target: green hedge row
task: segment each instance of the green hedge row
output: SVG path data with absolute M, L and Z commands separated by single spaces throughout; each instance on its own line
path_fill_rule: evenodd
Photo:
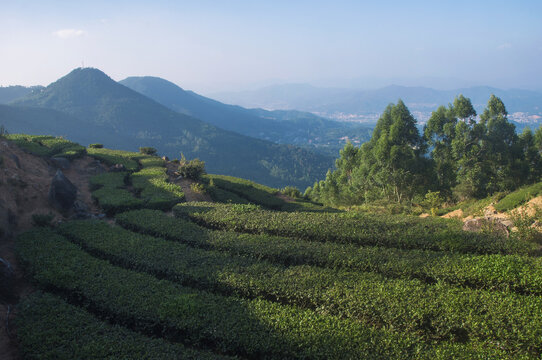
M 98 203 L 106 213 L 110 216 L 116 213 L 143 207 L 144 201 L 134 196 L 131 192 L 124 188 L 129 178 L 129 174 L 126 172 L 109 172 L 93 176 L 90 180 L 90 186 L 92 190 L 92 196 Z
M 103 187 L 92 192 L 92 196 L 99 204 L 108 216 L 111 216 L 116 213 L 139 208 L 144 207 L 145 202 L 142 199 L 136 198 L 129 190 L 110 187 Z
M 291 237 L 311 241 L 347 243 L 407 249 L 417 249 L 487 254 L 494 253 L 527 253 L 532 246 L 518 240 L 501 237 L 493 234 L 473 233 L 464 232 L 457 221 L 446 219 L 423 219 L 411 216 L 391 215 L 379 215 L 351 213 L 293 212 L 280 212 L 262 209 L 253 205 L 202 203 L 180 204 L 174 207 L 175 216 L 188 217 L 199 224 L 212 228 L 259 234 L 265 234 Z
M 123 188 L 127 183 L 129 174 L 126 172 L 106 172 L 101 174 L 91 177 L 89 183 L 92 190 L 98 189 L 102 187 L 119 188 Z
M 50 157 L 62 157 L 70 159 L 74 159 L 80 157 L 86 153 L 85 147 L 65 139 L 58 137 L 38 135 L 38 136 L 19 134 L 13 134 L 5 136 L 23 149 L 37 156 Z
M 89 155 L 102 161 L 110 166 L 117 164 L 123 164 L 128 171 L 136 171 L 141 168 L 152 167 L 162 167 L 166 164 L 164 160 L 156 156 L 152 156 L 139 153 L 120 150 L 115 150 L 103 148 L 88 147 L 87 151 Z
M 20 134 L 10 134 L 5 137 L 13 142 L 19 147 L 24 150 L 32 154 L 39 156 L 48 157 L 50 153 L 50 149 L 44 146 L 39 143 L 40 139 L 45 138 L 49 138 L 49 136 L 35 136 Z
M 377 272 L 390 277 L 417 278 L 429 283 L 443 281 L 450 284 L 485 289 L 496 289 L 538 295 L 542 295 L 542 258 L 514 255 L 477 255 L 419 250 L 407 250 L 377 247 L 360 247 L 352 244 L 322 243 L 265 235 L 240 234 L 231 232 L 209 230 L 181 218 L 172 218 L 159 211 L 149 210 L 135 210 L 115 215 L 117 223 L 128 229 L 147 234 L 185 243 L 205 249 L 214 249 L 288 265 L 315 265 L 332 268 L 342 268 L 363 271 Z
M 207 175 L 203 178 L 209 182 L 212 180 L 215 186 L 222 189 L 235 194 L 247 200 L 252 203 L 258 204 L 268 208 L 279 210 L 286 204 L 286 202 L 275 196 L 279 191 L 275 189 L 247 180 L 230 176 L 220 175 Z
M 141 270 L 183 284 L 227 294 L 248 297 L 259 297 L 303 307 L 316 309 L 320 313 L 359 320 L 371 326 L 390 328 L 407 333 L 416 334 L 427 341 L 441 340 L 472 341 L 487 343 L 499 343 L 507 349 L 537 354 L 542 344 L 542 298 L 506 293 L 457 288 L 440 284 L 429 286 L 417 280 L 388 279 L 378 274 L 329 269 L 307 266 L 286 267 L 218 252 L 191 248 L 185 245 L 135 233 L 97 221 L 74 221 L 60 226 L 60 232 L 80 244 L 91 252 L 130 269 Z
M 269 209 L 285 211 L 327 211 L 323 206 L 303 199 L 297 199 L 293 202 L 287 202 L 276 196 L 281 193 L 276 189 L 247 180 L 230 176 L 218 175 L 204 175 L 203 180 L 207 185 L 211 185 L 211 179 L 213 186 L 209 187 L 209 193 L 214 201 L 225 203 L 244 204 L 257 204 Z
M 172 344 L 160 339 L 150 338 L 117 325 L 112 325 L 99 320 L 81 308 L 69 304 L 59 297 L 47 293 L 37 292 L 27 298 L 17 306 L 16 325 L 20 351 L 24 359 L 169 359 L 225 359 L 230 358 L 205 351 L 194 350 L 179 344 Z
M 144 208 L 167 210 L 184 199 L 184 194 L 180 187 L 167 181 L 166 168 L 162 167 L 144 167 L 151 164 L 164 163 L 162 159 L 147 156 L 139 159 L 145 164 L 141 170 L 131 175 L 125 172 L 111 172 L 98 175 L 91 178 L 90 183 L 91 189 L 95 189 L 92 194 L 107 214 L 111 215 L 117 212 L 126 211 L 132 209 Z M 124 188 L 131 182 L 134 190 L 138 193 L 139 198 Z
M 134 189 L 142 191 L 147 185 L 148 179 L 158 179 L 165 180 L 168 178 L 166 172 L 166 168 L 162 167 L 146 167 L 137 172 L 133 173 L 131 177 L 132 184 Z
M 164 167 L 166 162 L 162 159 L 156 156 L 147 156 L 139 159 L 140 165 L 141 163 L 142 168 L 153 167 Z
M 512 358 L 513 356 L 493 347 L 488 349 L 482 348 L 478 344 L 430 346 L 420 342 L 417 336 L 410 334 L 395 335 L 385 330 L 374 330 L 355 321 L 340 320 L 333 316 L 323 316 L 309 310 L 303 310 L 258 299 L 250 300 L 215 295 L 176 285 L 166 280 L 159 281 L 152 276 L 127 270 L 113 266 L 106 261 L 93 258 L 75 245 L 46 229 L 40 229 L 20 235 L 17 240 L 18 254 L 22 264 L 42 287 L 56 289 L 77 298 L 111 320 L 128 324 L 139 331 L 152 332 L 171 339 L 184 341 L 189 344 L 211 348 L 218 352 L 262 359 L 281 358 L 340 359 L 378 358 L 382 359 L 395 358 Z
M 141 198 L 145 203 L 145 207 L 154 209 L 169 210 L 174 205 L 184 200 L 184 194 L 178 185 L 168 182 L 168 177 L 166 173 L 166 168 L 162 167 L 144 167 L 143 169 L 131 175 L 131 178 L 134 189 L 139 192 Z
M 131 171 L 137 171 L 139 168 L 138 158 L 139 159 L 145 155 L 137 153 L 119 150 L 114 150 L 103 148 L 87 148 L 87 154 L 101 161 L 110 166 L 117 164 L 121 164 L 125 166 L 126 170 Z
M 223 189 L 216 186 L 207 186 L 206 188 L 213 201 L 223 203 L 245 204 L 249 204 L 250 202 L 244 198 L 241 197 L 233 193 Z

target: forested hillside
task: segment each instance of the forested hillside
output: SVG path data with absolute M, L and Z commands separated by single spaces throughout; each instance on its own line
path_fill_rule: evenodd
M 239 106 L 227 105 L 184 89 L 164 79 L 152 77 L 129 77 L 119 82 L 175 111 L 192 116 L 224 129 L 237 132 L 249 136 L 271 141 L 277 143 L 303 146 L 316 151 L 329 153 L 333 156 L 337 156 L 338 152 L 344 145 L 345 138 L 358 143 L 367 141 L 370 137 L 371 127 L 344 122 L 332 121 L 310 113 L 291 110 L 283 110 L 269 111 L 261 109 L 246 109 Z
M 200 120 L 171 110 L 144 96 L 116 82 L 97 69 L 79 68 L 40 91 L 32 93 L 14 103 L 16 107 L 12 109 L 5 108 L 1 114 L 0 121 L 10 132 L 43 132 L 54 135 L 61 135 L 85 144 L 100 142 L 109 147 L 133 150 L 143 146 L 156 147 L 161 154 L 178 159 L 181 152 L 188 158 L 199 157 L 205 161 L 209 170 L 214 172 L 244 177 L 270 185 L 280 187 L 291 185 L 305 187 L 324 175 L 327 169 L 332 166 L 332 158 L 311 152 L 292 145 L 281 145 L 223 130 Z M 64 113 L 57 122 L 51 116 L 51 110 Z M 13 120 L 12 113 L 17 113 L 16 118 L 23 122 Z M 39 114 L 38 108 L 46 109 L 43 114 Z M 52 127 L 43 126 L 50 121 Z M 73 121 L 64 121 L 69 116 Z
M 0 104 L 7 104 L 13 101 L 23 97 L 33 92 L 39 91 L 44 87 L 38 86 L 31 87 L 17 86 L 9 86 L 5 87 L 0 87 Z

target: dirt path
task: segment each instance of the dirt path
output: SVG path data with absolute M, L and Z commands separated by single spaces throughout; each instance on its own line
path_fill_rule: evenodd
M 183 178 L 174 182 L 179 185 L 182 189 L 185 196 L 185 200 L 188 202 L 211 202 L 212 200 L 209 194 L 203 193 L 205 194 L 195 192 L 192 190 L 191 185 L 196 183 L 195 181 L 188 179 Z

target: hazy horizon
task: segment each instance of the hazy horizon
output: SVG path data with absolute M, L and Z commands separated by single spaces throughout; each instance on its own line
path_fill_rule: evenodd
M 130 76 L 156 76 L 164 78 L 180 86 L 203 94 L 248 90 L 275 84 L 302 83 L 320 87 L 374 88 L 388 85 L 423 86 L 444 89 L 478 86 L 542 90 L 542 68 L 538 65 L 542 53 L 542 24 L 537 17 L 542 11 L 542 3 L 533 0 L 512 2 L 479 1 L 475 4 L 465 1 L 444 2 L 414 1 L 409 2 L 389 1 L 374 4 L 363 1 L 305 1 L 291 2 L 233 1 L 226 4 L 211 1 L 185 2 L 156 1 L 150 4 L 140 1 L 106 2 L 102 0 L 84 4 L 62 1 L 13 3 L 3 4 L 0 25 L 3 55 L 0 59 L 0 85 L 47 85 L 80 66 L 99 68 L 117 81 Z

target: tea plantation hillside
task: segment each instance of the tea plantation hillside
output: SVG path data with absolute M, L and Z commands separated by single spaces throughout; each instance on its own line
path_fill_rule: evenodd
M 99 148 L 71 148 L 64 151 L 82 151 L 108 165 L 122 164 L 119 172 L 105 172 L 90 179 L 94 198 L 107 216 L 102 220 L 73 220 L 36 228 L 19 235 L 16 241 L 18 258 L 36 290 L 17 305 L 16 330 L 23 359 L 93 359 L 97 358 L 188 359 L 539 359 L 542 355 L 542 260 L 532 254 L 535 246 L 516 237 L 505 238 L 493 233 L 463 233 L 460 222 L 446 219 L 342 212 L 281 194 L 279 190 L 234 177 L 205 174 L 198 189 L 208 193 L 214 202 L 185 202 L 185 191 L 176 183 L 175 164 L 150 155 Z M 33 151 L 46 153 L 43 143 L 13 138 Z

